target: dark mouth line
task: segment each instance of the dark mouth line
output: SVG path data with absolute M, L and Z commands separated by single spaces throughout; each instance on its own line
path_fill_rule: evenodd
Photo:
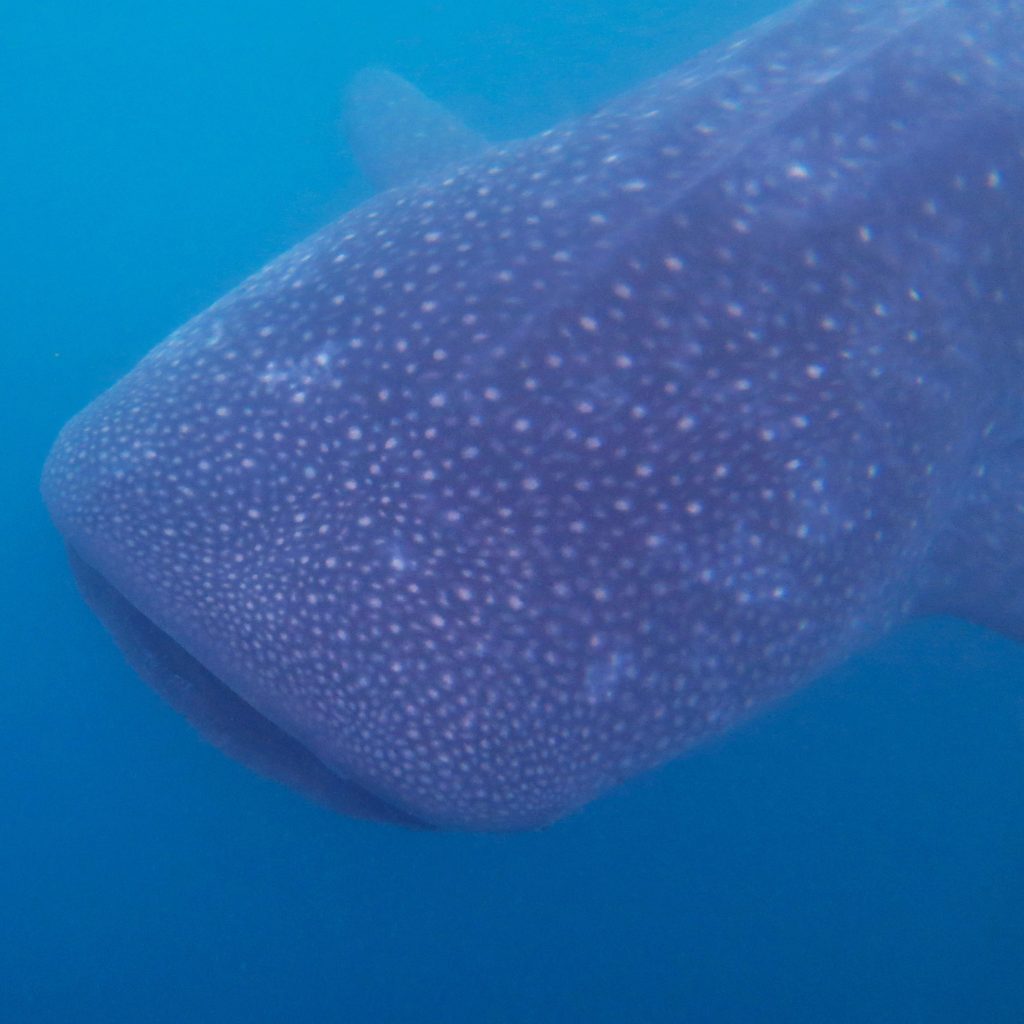
M 131 667 L 202 735 L 229 756 L 257 772 L 302 791 L 309 799 L 342 813 L 424 830 L 430 826 L 371 793 L 358 783 L 340 777 L 305 746 L 255 709 L 134 605 L 69 544 L 68 556 L 83 597 L 114 637 Z

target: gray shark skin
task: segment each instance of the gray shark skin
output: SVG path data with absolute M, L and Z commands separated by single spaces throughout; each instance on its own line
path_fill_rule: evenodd
M 172 335 L 62 430 L 44 470 L 43 491 L 87 597 L 143 676 L 214 741 L 239 759 L 347 813 L 434 828 L 498 830 L 541 826 L 778 700 L 914 614 L 956 613 L 1020 636 L 1024 627 L 1024 3 L 988 0 L 825 0 L 793 8 L 583 118 L 526 141 L 495 147 L 417 182 L 382 193 L 276 260 Z

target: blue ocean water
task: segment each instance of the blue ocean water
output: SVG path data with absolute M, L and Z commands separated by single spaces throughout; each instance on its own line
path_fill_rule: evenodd
M 397 69 L 494 138 L 521 136 L 593 105 L 769 11 L 773 3 L 540 2 L 343 4 L 314 1 L 148 5 L 50 2 L 5 11 L 0 47 L 0 388 L 4 463 L 0 718 L 0 1022 L 543 1022 L 1016 1022 L 1024 1019 L 1024 648 L 956 621 L 918 622 L 765 717 L 543 832 L 507 836 L 423 835 L 337 818 L 233 764 L 202 742 L 135 677 L 77 595 L 37 493 L 38 470 L 59 425 L 170 330 L 285 247 L 367 195 L 336 125 L 343 82 L 368 63 Z

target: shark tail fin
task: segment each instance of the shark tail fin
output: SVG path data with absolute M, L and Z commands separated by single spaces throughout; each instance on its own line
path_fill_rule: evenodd
M 470 158 L 487 148 L 488 142 L 439 104 L 430 99 L 400 76 L 381 68 L 367 68 L 358 73 L 350 83 L 344 97 L 343 120 L 356 160 L 367 177 L 379 188 L 391 188 L 419 180 L 445 167 Z

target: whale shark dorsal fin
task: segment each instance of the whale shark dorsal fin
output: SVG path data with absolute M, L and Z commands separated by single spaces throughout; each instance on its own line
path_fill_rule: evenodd
M 430 99 L 403 78 L 385 69 L 371 67 L 360 71 L 349 84 L 344 96 L 343 119 L 356 160 L 367 177 L 379 188 L 391 188 L 421 179 L 444 167 L 468 159 L 487 148 L 489 143 L 441 105 Z

